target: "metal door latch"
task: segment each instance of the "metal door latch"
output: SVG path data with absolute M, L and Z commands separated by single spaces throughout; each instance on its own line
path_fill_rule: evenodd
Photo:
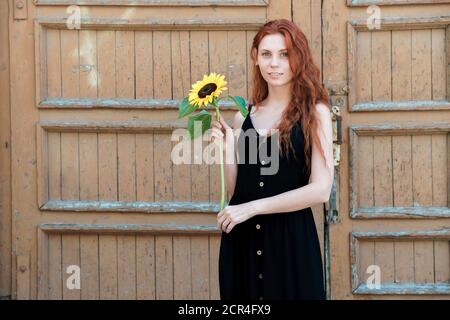
M 333 146 L 334 162 L 334 166 L 339 166 L 340 162 L 340 146 L 342 143 L 342 120 L 340 112 L 340 106 L 335 104 L 332 108 L 333 131 Z M 340 97 L 338 100 L 342 100 Z
M 333 149 L 334 171 L 334 177 L 331 195 L 329 200 L 326 204 L 326 224 L 335 224 L 339 222 L 339 176 L 340 154 L 340 147 L 342 143 L 342 119 L 340 109 L 343 105 L 343 97 L 336 98 L 336 104 L 331 104 L 332 106 L 331 114 L 333 127 Z

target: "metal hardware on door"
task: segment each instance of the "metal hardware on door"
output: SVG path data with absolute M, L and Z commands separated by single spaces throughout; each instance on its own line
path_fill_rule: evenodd
M 17 20 L 23 20 L 27 19 L 27 1 L 25 0 L 14 0 L 14 19 Z
M 25 272 L 27 271 L 27 267 L 25 265 L 21 265 L 19 268 L 20 272 L 24 273 Z
M 339 185 L 338 172 L 336 169 L 335 178 L 333 181 L 333 183 L 331 195 L 329 200 L 326 204 L 326 210 L 325 215 L 326 223 L 329 224 L 335 224 L 339 222 L 340 221 L 339 216 L 338 197 L 339 199 Z
M 338 168 L 340 164 L 340 146 L 342 143 L 342 120 L 340 112 L 340 108 L 343 104 L 342 98 L 338 98 L 336 101 L 337 105 L 332 106 L 333 133 L 333 156 L 335 172 L 332 189 L 331 195 L 329 201 L 326 206 L 326 220 L 328 224 L 334 224 L 338 222 L 339 216 L 339 208 L 338 204 L 339 194 L 339 172 Z
M 332 86 L 328 87 L 329 94 L 330 96 L 334 96 L 343 95 L 343 96 L 348 95 L 349 89 L 347 84 L 339 86 L 335 85 L 330 85 Z
M 344 104 L 344 98 L 339 96 L 348 94 L 348 86 L 343 86 L 338 88 L 334 85 L 329 88 L 330 97 L 331 113 L 333 129 L 333 151 L 334 177 L 332 189 L 329 201 L 325 205 L 325 215 L 326 225 L 339 223 L 339 183 L 340 179 L 339 175 L 340 155 L 340 146 L 342 143 L 342 119 L 340 111 Z
M 337 105 L 332 106 L 332 110 L 333 130 L 333 147 L 334 161 L 334 165 L 337 166 L 340 164 L 340 146 L 342 143 L 342 118 L 340 112 L 340 107 L 343 103 L 343 101 L 340 97 L 336 102 L 339 104 Z

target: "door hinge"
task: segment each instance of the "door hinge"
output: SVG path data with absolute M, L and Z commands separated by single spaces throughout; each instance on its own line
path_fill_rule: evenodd
M 339 195 L 339 181 L 338 177 L 337 170 L 335 170 L 335 178 L 333 181 L 333 183 L 331 195 L 329 200 L 325 205 L 325 216 L 326 224 L 330 225 L 331 224 L 336 224 L 340 222 L 339 209 L 338 203 Z
M 336 99 L 337 104 L 336 105 L 332 105 L 332 113 L 333 135 L 333 148 L 334 162 L 334 166 L 339 166 L 340 162 L 340 146 L 342 143 L 342 119 L 340 111 L 340 108 L 343 104 L 343 99 L 341 98 Z
M 340 154 L 340 147 L 342 143 L 342 119 L 340 109 L 343 105 L 344 101 L 342 97 L 337 98 L 333 104 L 332 100 L 330 96 L 330 104 L 332 107 L 331 113 L 333 129 L 333 148 L 334 176 L 332 190 L 329 201 L 326 204 L 326 222 L 329 224 L 335 224 L 339 222 L 339 176 Z
M 14 19 L 17 20 L 25 20 L 28 18 L 27 15 L 27 1 L 25 0 L 14 0 Z
M 343 84 L 339 85 L 331 85 L 328 87 L 328 91 L 330 96 L 343 96 L 348 95 L 349 91 L 349 89 L 348 84 Z

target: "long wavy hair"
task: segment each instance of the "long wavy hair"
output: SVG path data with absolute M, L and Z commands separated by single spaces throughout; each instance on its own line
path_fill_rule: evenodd
M 314 63 L 307 39 L 305 35 L 295 23 L 285 19 L 280 19 L 267 22 L 258 32 L 254 37 L 250 55 L 253 62 L 253 82 L 254 84 L 251 98 L 256 110 L 261 102 L 268 97 L 268 85 L 256 64 L 257 60 L 259 44 L 266 35 L 281 33 L 284 37 L 287 48 L 290 67 L 293 73 L 292 86 L 292 98 L 289 104 L 283 113 L 282 118 L 278 127 L 280 143 L 280 148 L 283 155 L 289 155 L 289 150 L 292 150 L 295 157 L 297 157 L 290 139 L 291 131 L 295 124 L 299 123 L 305 138 L 304 152 L 305 156 L 307 176 L 311 174 L 311 163 L 312 143 L 316 143 L 325 162 L 324 152 L 317 133 L 318 123 L 315 107 L 318 102 L 322 102 L 330 108 L 328 101 L 328 94 L 321 81 L 320 72 L 319 68 Z

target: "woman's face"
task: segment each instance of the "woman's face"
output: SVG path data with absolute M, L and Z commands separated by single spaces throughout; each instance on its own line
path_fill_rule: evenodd
M 266 35 L 259 44 L 257 60 L 262 76 L 267 81 L 268 85 L 277 86 L 283 86 L 291 82 L 293 77 L 293 73 L 290 67 L 284 36 L 279 33 L 276 34 Z

